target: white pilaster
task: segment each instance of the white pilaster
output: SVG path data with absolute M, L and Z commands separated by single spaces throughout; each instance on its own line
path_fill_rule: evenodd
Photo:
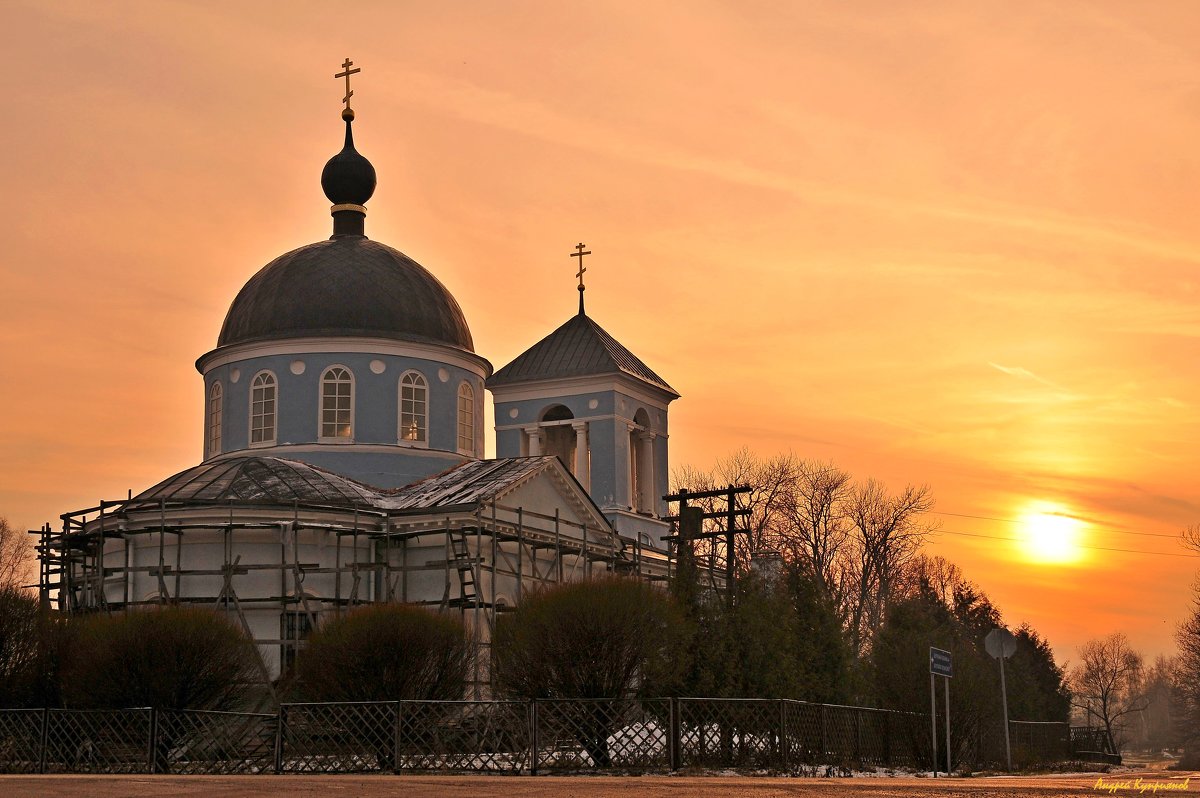
M 588 448 L 588 422 L 574 422 L 572 426 L 576 434 L 575 463 L 574 472 L 576 478 L 586 491 L 590 489 L 590 460 Z
M 538 456 L 542 454 L 541 441 L 542 431 L 537 427 L 531 427 L 526 429 L 526 433 L 528 438 L 528 448 L 529 456 Z
M 656 505 L 655 500 L 655 481 L 653 465 L 653 444 L 655 437 L 654 433 L 643 430 L 636 433 L 639 443 L 638 457 L 639 455 L 638 469 L 640 493 L 638 504 L 638 509 L 643 512 L 653 513 Z

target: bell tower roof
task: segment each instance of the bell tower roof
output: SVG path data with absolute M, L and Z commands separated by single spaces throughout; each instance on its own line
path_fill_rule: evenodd
M 489 389 L 546 380 L 614 374 L 623 374 L 669 394 L 672 399 L 679 398 L 679 393 L 585 313 L 579 313 L 495 373 L 486 383 Z

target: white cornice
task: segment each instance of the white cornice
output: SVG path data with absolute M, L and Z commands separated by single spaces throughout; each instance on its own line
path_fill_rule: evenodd
M 673 394 L 623 374 L 607 374 L 597 376 L 562 378 L 532 382 L 511 386 L 488 387 L 497 403 L 554 398 L 566 395 L 581 395 L 610 391 L 620 392 L 658 409 L 666 410 L 668 404 L 677 397 Z
M 541 430 L 553 426 L 565 426 L 571 424 L 612 420 L 625 423 L 635 427 L 641 427 L 633 419 L 619 414 L 604 415 L 580 417 L 557 422 L 536 422 L 532 421 L 520 423 L 516 422 L 501 425 L 497 424 L 494 428 L 497 432 L 509 430 L 527 430 L 534 426 Z M 670 437 L 666 433 L 658 430 L 652 430 L 654 437 L 666 439 Z
M 209 458 L 203 462 L 213 462 L 236 457 L 259 456 L 280 457 L 289 460 L 289 454 L 301 453 L 324 452 L 342 454 L 349 452 L 362 453 L 405 455 L 424 457 L 452 458 L 462 462 L 478 458 L 454 451 L 396 444 L 334 443 L 320 443 L 284 444 L 227 451 L 215 457 Z
M 204 374 L 217 367 L 252 358 L 271 356 L 297 356 L 316 354 L 356 353 L 415 358 L 456 366 L 485 379 L 491 375 L 493 368 L 485 358 L 453 347 L 383 338 L 363 337 L 301 337 L 244 343 L 217 348 L 200 357 L 196 363 L 197 370 Z

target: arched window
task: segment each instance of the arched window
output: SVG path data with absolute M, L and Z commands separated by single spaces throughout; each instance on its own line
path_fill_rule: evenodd
M 576 441 L 576 434 L 570 423 L 574 416 L 570 409 L 561 404 L 552 406 L 543 412 L 541 422 L 542 454 L 556 455 L 567 469 L 573 473 L 575 469 Z
M 634 415 L 634 425 L 630 430 L 629 446 L 630 460 L 630 484 L 631 506 L 634 511 L 644 513 L 653 513 L 654 506 L 653 435 L 649 431 L 649 417 L 644 408 L 639 408 Z
M 321 380 L 321 419 L 320 436 L 321 440 L 348 441 L 353 438 L 353 377 L 349 370 L 340 366 L 335 366 L 325 370 Z
M 399 442 L 417 445 L 428 445 L 428 416 L 428 392 L 426 380 L 419 372 L 409 371 L 402 375 L 400 382 Z
M 222 384 L 217 381 L 212 384 L 209 396 L 208 409 L 208 429 L 207 442 L 208 456 L 213 456 L 220 453 L 222 441 Z
M 251 385 L 250 446 L 274 445 L 276 438 L 276 416 L 277 388 L 275 376 L 270 372 L 261 372 L 254 377 Z
M 459 385 L 457 403 L 458 407 L 457 420 L 457 447 L 460 452 L 468 454 L 474 454 L 475 445 L 474 414 L 474 391 L 469 383 L 464 382 Z

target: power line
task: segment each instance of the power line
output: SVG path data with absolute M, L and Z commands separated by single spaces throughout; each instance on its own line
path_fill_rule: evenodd
M 1142 532 L 1095 525 L 1088 522 L 1083 522 L 1098 530 L 1130 535 L 1168 538 L 1178 540 L 1179 534 L 1173 534 Z M 941 515 L 981 520 L 986 520 L 1018 524 L 1026 523 L 1020 519 L 1015 519 L 946 512 L 933 510 L 932 513 Z
M 1074 548 L 1111 552 L 1138 554 L 1152 556 L 1167 556 L 1196 559 L 1200 559 L 1200 555 L 1181 553 L 1135 550 L 1107 547 L 1103 547 L 1080 544 L 1073 544 Z M 978 538 L 982 538 L 1020 543 L 1026 543 L 1026 540 L 1019 538 L 985 534 L 954 531 L 942 529 L 936 530 L 935 535 L 940 533 Z

